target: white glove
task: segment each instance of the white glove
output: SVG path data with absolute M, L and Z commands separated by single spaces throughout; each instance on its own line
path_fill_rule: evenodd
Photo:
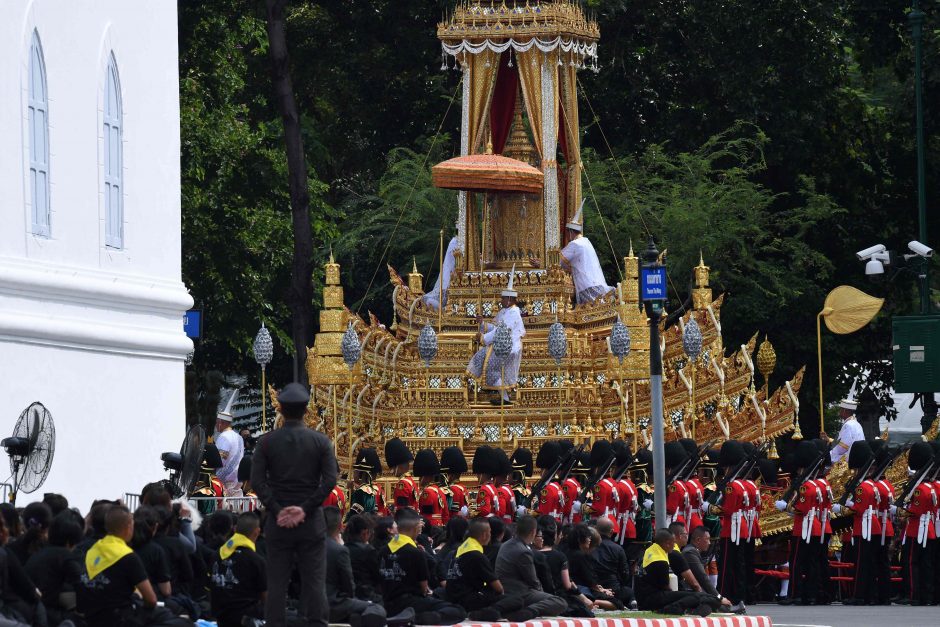
M 708 515 L 709 511 L 710 506 L 711 507 L 710 503 L 706 502 L 705 502 L 700 506 L 700 511 L 702 515 Z
M 837 515 L 841 513 L 843 509 L 843 506 L 837 503 L 834 503 L 831 508 L 832 512 L 832 513 Z
M 644 500 L 642 504 L 644 508 L 648 510 L 652 509 L 653 505 L 653 500 L 648 498 Z
M 527 510 L 524 506 L 520 505 L 516 507 L 516 516 L 519 517 L 525 516 L 527 514 Z
M 577 500 L 576 500 L 572 502 L 572 513 L 579 513 L 581 510 L 581 502 Z
M 783 511 L 787 508 L 788 503 L 786 501 L 782 500 L 778 500 L 775 502 L 775 506 L 777 510 L 782 512 Z
M 469 513 L 468 507 L 465 505 L 459 510 L 459 514 L 463 517 L 467 517 Z
M 889 514 L 892 516 L 896 515 L 897 510 L 897 506 L 895 505 L 890 505 L 889 510 Z
M 846 508 L 850 508 L 851 509 L 854 505 L 854 500 L 851 498 L 850 498 L 846 501 L 845 506 Z

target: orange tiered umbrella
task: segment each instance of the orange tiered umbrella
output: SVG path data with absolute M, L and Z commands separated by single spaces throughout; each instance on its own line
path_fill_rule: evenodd
M 476 154 L 451 158 L 432 167 L 432 181 L 435 186 L 440 188 L 471 191 L 495 191 L 539 194 L 543 189 L 543 173 L 539 169 L 519 160 L 495 154 Z

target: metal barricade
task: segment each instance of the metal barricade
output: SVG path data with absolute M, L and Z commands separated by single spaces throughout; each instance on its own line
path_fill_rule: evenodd
M 0 498 L 2 498 L 2 502 L 10 502 L 13 491 L 12 485 L 5 483 L 0 483 Z
M 197 507 L 200 513 L 207 515 L 219 510 L 227 510 L 236 513 L 242 513 L 250 511 L 255 511 L 259 506 L 258 498 L 254 496 L 241 497 L 190 497 L 188 500 Z
M 141 495 L 134 493 L 125 493 L 123 500 L 125 506 L 133 513 L 140 505 L 140 501 Z

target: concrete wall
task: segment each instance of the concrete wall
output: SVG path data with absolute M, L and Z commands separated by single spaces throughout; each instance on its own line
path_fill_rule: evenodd
M 41 401 L 53 414 L 57 430 L 57 451 L 48 480 L 35 496 L 47 491 L 62 492 L 83 510 L 96 496 L 113 498 L 163 476 L 159 452 L 178 449 L 184 432 L 183 359 L 193 346 L 182 330 L 182 314 L 193 302 L 181 281 L 179 121 L 176 0 L 10 0 L 0 3 L 0 401 L 0 437 L 11 433 L 18 414 L 32 401 Z M 46 69 L 49 121 L 51 235 L 47 238 L 30 233 L 28 117 L 28 58 L 34 30 L 41 40 Z M 102 127 L 106 68 L 111 53 L 117 62 L 122 102 L 124 245 L 120 250 L 105 247 L 103 180 L 104 151 Z M 32 497 L 22 494 L 18 503 L 28 503 Z

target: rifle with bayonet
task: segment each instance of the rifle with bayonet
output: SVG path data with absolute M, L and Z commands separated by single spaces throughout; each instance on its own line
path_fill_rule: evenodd
M 566 454 L 560 456 L 555 464 L 544 470 L 540 478 L 531 488 L 531 494 L 536 498 L 541 492 L 554 478 L 564 466 L 574 459 L 575 448 L 571 448 Z
M 687 462 L 679 472 L 675 474 L 675 480 L 679 480 L 684 481 L 689 479 L 694 474 L 706 452 L 709 450 L 716 440 L 712 439 L 699 447 L 694 457 L 690 457 Z
M 596 472 L 587 479 L 578 495 L 578 501 L 583 503 L 591 491 L 600 481 L 604 479 L 616 460 L 616 456 L 612 451 L 610 456 L 602 465 L 598 467 Z
M 813 477 L 823 464 L 827 456 L 831 455 L 828 450 L 824 452 L 820 452 L 813 464 L 807 467 L 799 477 L 795 477 L 786 491 L 779 499 L 788 503 L 788 507 L 790 502 L 795 496 L 800 486 Z
M 735 481 L 743 477 L 747 477 L 756 465 L 761 455 L 769 449 L 770 442 L 765 442 L 761 446 L 754 449 L 751 454 L 744 458 L 734 469 L 730 474 L 726 473 L 721 479 L 716 482 L 716 490 L 710 494 L 706 501 L 711 505 L 718 505 L 723 497 L 726 487 Z

